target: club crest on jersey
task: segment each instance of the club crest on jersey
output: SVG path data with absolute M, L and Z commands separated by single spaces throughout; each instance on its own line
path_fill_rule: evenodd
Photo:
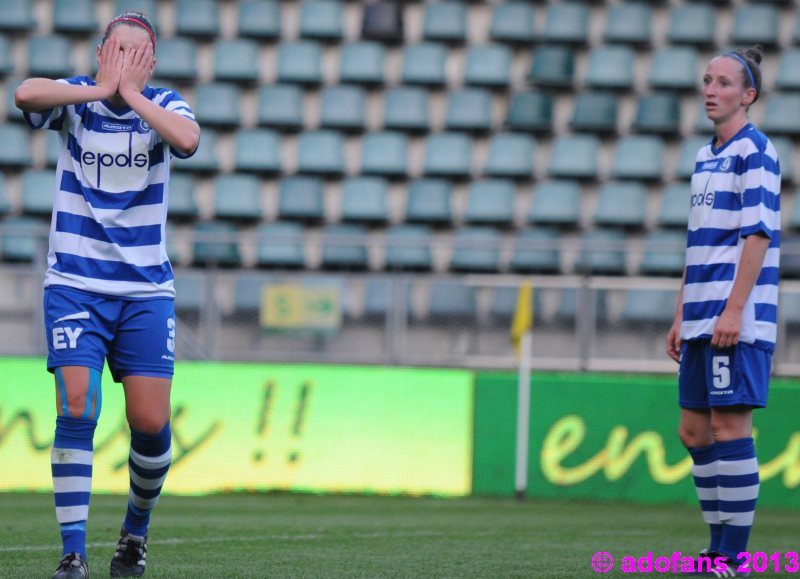
M 150 125 L 145 120 L 140 118 L 136 121 L 135 128 L 136 131 L 143 134 L 149 132 L 151 129 Z
M 719 171 L 723 172 L 727 172 L 731 167 L 732 161 L 731 157 L 726 157 L 722 162 L 719 167 Z

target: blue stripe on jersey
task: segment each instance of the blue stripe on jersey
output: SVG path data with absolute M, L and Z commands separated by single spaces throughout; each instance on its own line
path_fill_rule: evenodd
M 122 262 L 88 258 L 65 253 L 56 252 L 56 262 L 52 269 L 63 273 L 77 275 L 82 277 L 113 281 L 146 282 L 158 284 L 162 284 L 174 279 L 173 273 L 168 260 L 157 266 L 138 266 Z
M 149 158 L 149 162 L 148 166 L 150 170 L 155 166 L 159 164 L 164 162 L 164 149 L 162 145 L 158 145 L 148 151 Z
M 778 211 L 780 208 L 780 200 L 779 196 L 761 187 L 753 189 L 745 189 L 743 196 L 743 207 L 754 207 L 762 204 L 767 208 L 774 211 Z
M 727 299 L 723 300 L 711 300 L 700 302 L 688 302 L 683 304 L 683 319 L 689 321 L 708 319 L 720 314 L 724 309 Z
M 132 227 L 106 227 L 91 218 L 62 212 L 58 212 L 56 216 L 56 231 L 80 236 L 108 243 L 112 243 L 122 247 L 131 247 L 155 245 L 159 244 L 161 240 L 161 224 Z
M 741 210 L 742 204 L 740 196 L 733 192 L 727 191 L 717 191 L 714 193 L 713 208 L 725 210 Z
M 763 169 L 771 173 L 778 175 L 780 174 L 779 162 L 775 159 L 773 159 L 759 151 L 759 152 L 751 154 L 744 158 L 739 157 L 739 160 L 736 165 L 736 172 L 740 175 L 750 170 L 757 169 Z
M 760 303 L 756 303 L 754 304 L 756 319 L 761 321 L 777 323 L 777 308 L 774 304 Z
M 708 246 L 737 246 L 740 235 L 738 230 L 707 228 L 703 228 L 694 231 L 690 230 L 687 237 L 687 247 Z
M 763 267 L 756 281 L 756 285 L 778 285 L 779 281 L 779 267 Z
M 75 463 L 65 464 L 53 463 L 51 466 L 52 476 L 57 477 L 71 477 L 75 476 L 92 477 L 92 464 L 73 464 Z
M 686 284 L 715 282 L 720 281 L 730 281 L 734 279 L 736 268 L 735 264 L 728 263 L 722 264 L 690 265 L 686 267 Z
M 164 190 L 163 183 L 154 183 L 140 191 L 131 191 L 115 193 L 108 193 L 101 190 L 83 186 L 72 171 L 63 171 L 60 187 L 62 191 L 83 196 L 92 207 L 100 209 L 114 209 L 123 210 L 139 206 L 161 204 L 164 200 Z
M 772 240 L 769 247 L 779 247 L 779 239 L 776 239 L 777 231 L 770 229 L 764 222 L 760 222 L 747 227 L 742 227 L 739 232 L 741 237 L 745 237 L 756 234 L 761 233 Z
M 130 132 L 136 119 L 122 119 L 105 115 L 88 109 L 83 116 L 83 123 L 84 129 L 97 133 L 111 133 Z

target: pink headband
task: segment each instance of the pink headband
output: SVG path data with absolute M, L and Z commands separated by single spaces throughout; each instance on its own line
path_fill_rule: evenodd
M 107 31 L 115 24 L 119 22 L 124 22 L 133 23 L 140 26 L 145 29 L 150 37 L 154 50 L 156 45 L 155 37 L 153 31 L 149 27 L 139 20 L 134 18 L 126 17 L 120 17 L 111 21 L 108 25 L 106 31 Z

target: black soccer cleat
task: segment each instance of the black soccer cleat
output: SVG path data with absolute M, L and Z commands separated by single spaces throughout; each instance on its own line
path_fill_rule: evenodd
M 140 537 L 131 535 L 123 528 L 120 533 L 120 537 L 115 554 L 111 561 L 110 572 L 110 577 L 139 577 L 143 575 L 145 571 L 147 550 L 146 543 L 147 537 Z
M 73 552 L 63 556 L 57 568 L 51 577 L 54 579 L 83 579 L 89 577 L 87 560 L 83 555 Z

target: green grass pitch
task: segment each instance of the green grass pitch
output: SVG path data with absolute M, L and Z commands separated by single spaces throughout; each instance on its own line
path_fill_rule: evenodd
M 212 577 L 327 578 L 345 577 L 370 578 L 518 577 L 522 578 L 577 577 L 631 577 L 617 568 L 602 575 L 593 571 L 589 562 L 596 551 L 607 551 L 615 557 L 668 556 L 675 550 L 690 556 L 706 545 L 707 534 L 697 508 L 678 506 L 648 506 L 629 504 L 473 498 L 455 499 L 362 496 L 326 496 L 291 494 L 236 494 L 201 497 L 163 496 L 151 524 L 146 578 Z M 0 578 L 49 577 L 61 554 L 51 495 L 0 493 Z M 88 533 L 90 573 L 94 577 L 106 577 L 126 502 L 126 496 L 93 495 Z M 798 513 L 762 509 L 757 511 L 750 551 L 798 551 Z

